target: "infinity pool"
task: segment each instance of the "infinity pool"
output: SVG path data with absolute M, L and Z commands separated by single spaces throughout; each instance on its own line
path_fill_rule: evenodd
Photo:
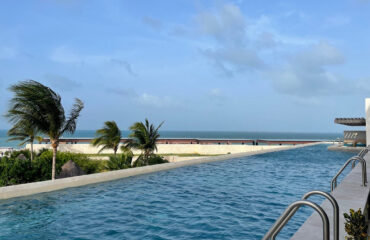
M 331 178 L 345 161 L 354 154 L 326 151 L 327 145 L 319 145 L 292 150 L 265 154 L 242 158 L 197 165 L 104 183 L 9 200 L 0 201 L 0 239 L 97 239 L 101 240 L 112 239 L 169 239 L 173 240 L 190 239 L 233 239 L 260 240 L 265 233 L 290 202 L 299 199 L 305 192 L 316 189 L 329 191 Z M 303 208 L 279 235 L 280 239 L 288 239 L 311 213 L 309 209 Z

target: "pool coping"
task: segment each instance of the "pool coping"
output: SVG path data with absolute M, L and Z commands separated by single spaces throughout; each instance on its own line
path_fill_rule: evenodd
M 366 207 L 370 190 L 370 183 L 368 183 L 366 187 L 362 187 L 361 182 L 362 175 L 361 164 L 357 164 L 355 168 L 344 178 L 338 186 L 331 194 L 337 200 L 339 207 L 339 239 L 345 239 L 346 234 L 345 232 L 344 225 L 345 221 L 343 213 L 348 213 L 350 209 L 358 210 L 360 207 L 363 212 L 366 211 Z M 313 213 L 296 232 L 290 240 L 303 240 L 322 239 L 323 236 L 322 223 L 321 217 L 317 213 Z M 333 211 L 331 203 L 327 200 L 324 200 L 320 206 L 324 209 L 328 216 L 330 224 L 330 234 L 332 240 L 333 238 Z M 367 164 L 367 178 L 370 179 L 370 154 L 366 154 L 364 158 Z M 327 182 L 328 186 L 330 186 L 330 182 Z
M 30 183 L 8 186 L 4 187 L 0 187 L 0 198 L 1 200 L 47 192 L 55 191 L 72 187 L 78 187 L 86 185 L 116 180 L 129 177 L 146 174 L 182 167 L 211 162 L 227 160 L 236 158 L 262 154 L 267 153 L 289 150 L 321 144 L 325 144 L 325 142 L 318 142 L 320 143 L 304 144 L 293 146 L 283 146 L 273 149 L 268 149 L 244 153 L 229 154 L 225 155 L 201 158 L 190 160 L 175 162 L 154 165 L 134 168 L 112 171 L 79 176 L 60 179 Z

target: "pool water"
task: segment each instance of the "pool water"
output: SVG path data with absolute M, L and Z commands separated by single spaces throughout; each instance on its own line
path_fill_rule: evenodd
M 354 154 L 328 151 L 326 144 L 302 148 L 198 165 L 123 179 L 116 181 L 63 190 L 4 201 L 0 201 L 0 239 L 101 239 L 169 239 L 173 240 L 190 239 L 236 239 L 259 240 L 290 203 L 298 199 L 306 192 L 315 189 L 329 191 L 331 179 L 344 162 Z M 309 209 L 303 208 L 282 231 L 278 239 L 287 239 L 292 235 L 311 213 Z

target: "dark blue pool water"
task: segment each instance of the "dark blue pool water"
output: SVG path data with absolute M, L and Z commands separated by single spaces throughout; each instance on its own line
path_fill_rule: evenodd
M 236 239 L 259 240 L 279 216 L 289 203 L 298 199 L 306 192 L 313 189 L 328 190 L 331 178 L 341 166 L 352 154 L 327 151 L 325 145 L 297 149 L 187 167 L 100 184 L 70 189 L 0 202 L 0 239 L 131 239 Z M 280 239 L 288 239 L 310 214 L 309 209 L 302 209 L 292 220 L 280 234 Z

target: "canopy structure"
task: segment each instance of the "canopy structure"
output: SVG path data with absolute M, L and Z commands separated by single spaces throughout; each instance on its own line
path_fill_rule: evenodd
M 366 122 L 365 118 L 336 118 L 334 121 L 335 123 L 350 126 L 366 126 Z

